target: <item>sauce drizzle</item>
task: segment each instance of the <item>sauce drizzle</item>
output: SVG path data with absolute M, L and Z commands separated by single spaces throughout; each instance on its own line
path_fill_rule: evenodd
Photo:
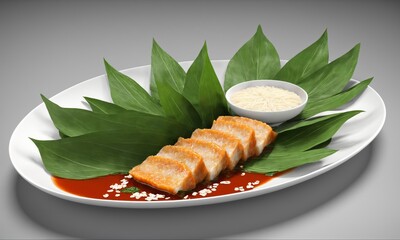
M 222 173 L 219 178 L 211 182 L 198 184 L 196 188 L 189 192 L 184 192 L 173 195 L 160 191 L 138 182 L 133 179 L 128 175 L 119 174 L 115 175 L 110 175 L 91 179 L 79 180 L 61 178 L 52 176 L 52 179 L 56 186 L 64 191 L 80 196 L 89 198 L 115 200 L 136 201 L 163 201 L 172 200 L 191 199 L 218 196 L 237 193 L 237 192 L 250 191 L 258 186 L 262 185 L 276 177 L 282 175 L 284 172 L 269 176 L 257 173 L 244 172 L 239 170 Z M 121 188 L 136 187 L 141 190 L 137 193 L 124 193 Z M 136 198 L 140 193 L 142 193 L 141 198 Z

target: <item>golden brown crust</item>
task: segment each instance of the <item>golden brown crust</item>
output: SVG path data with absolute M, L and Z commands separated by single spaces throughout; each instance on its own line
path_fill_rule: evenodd
M 226 151 L 217 145 L 203 140 L 194 139 L 188 138 L 189 139 L 179 138 L 175 146 L 182 146 L 190 149 L 201 155 L 208 172 L 207 177 L 206 175 L 206 180 L 211 180 L 215 179 L 226 166 L 227 159 Z
M 196 183 L 203 181 L 206 176 L 208 172 L 204 163 L 202 156 L 190 149 L 185 147 L 179 146 L 175 146 L 167 145 L 162 148 L 157 155 L 173 159 L 179 161 L 180 161 L 186 165 L 191 171 L 195 179 Z
M 254 155 L 256 143 L 255 134 L 254 129 L 244 124 L 239 123 L 222 119 L 215 120 L 212 126 L 212 129 L 218 130 L 237 136 L 240 140 L 243 146 L 244 151 L 243 152 L 242 160 L 246 161 L 248 158 Z
M 275 138 L 276 134 L 271 127 L 267 124 L 263 122 L 256 120 L 244 117 L 238 116 L 221 116 L 216 120 L 223 120 L 235 122 L 239 123 L 244 124 L 250 127 L 255 131 L 256 145 L 254 153 L 254 156 L 258 156 L 263 151 L 266 146 L 272 142 Z
M 205 141 L 213 143 L 217 145 L 226 151 L 227 157 L 226 167 L 231 170 L 234 168 L 243 155 L 243 147 L 240 141 L 240 139 L 231 134 L 217 130 L 211 129 L 196 129 L 193 133 L 191 137 L 192 139 L 196 139 Z
M 190 170 L 187 166 L 180 162 L 175 160 L 159 156 L 149 156 L 142 164 L 138 165 L 131 169 L 130 174 L 136 180 L 147 185 L 149 185 L 157 189 L 173 194 L 175 194 L 179 191 L 186 191 L 195 188 L 196 184 L 195 180 Z

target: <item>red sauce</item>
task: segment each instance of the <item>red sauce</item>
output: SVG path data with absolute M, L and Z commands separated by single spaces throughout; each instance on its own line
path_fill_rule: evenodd
M 65 191 L 73 194 L 85 197 L 99 199 L 101 199 L 135 201 L 147 201 L 145 196 L 138 199 L 131 197 L 132 193 L 125 193 L 120 190 L 109 188 L 115 184 L 120 185 L 124 179 L 127 180 L 126 187 L 137 187 L 142 192 L 165 195 L 164 199 L 159 197 L 157 201 L 188 199 L 200 198 L 217 196 L 237 193 L 243 191 L 250 191 L 258 186 L 264 184 L 274 178 L 283 174 L 282 172 L 273 176 L 267 176 L 263 174 L 253 173 L 245 173 L 241 171 L 237 171 L 235 172 L 228 172 L 221 174 L 219 178 L 211 182 L 199 184 L 195 189 L 189 192 L 181 193 L 173 195 L 160 191 L 135 181 L 131 178 L 127 178 L 126 175 L 112 175 L 91 179 L 81 180 L 77 180 L 54 177 L 52 179 L 56 186 Z M 204 196 L 200 195 L 201 190 L 209 192 Z M 202 189 L 209 189 L 208 191 Z M 247 187 L 251 185 L 252 187 Z

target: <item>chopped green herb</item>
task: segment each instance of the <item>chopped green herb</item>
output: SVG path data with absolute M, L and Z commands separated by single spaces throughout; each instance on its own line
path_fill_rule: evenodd
M 139 192 L 140 190 L 140 189 L 134 186 L 130 187 L 124 188 L 120 191 L 123 193 L 132 193 Z

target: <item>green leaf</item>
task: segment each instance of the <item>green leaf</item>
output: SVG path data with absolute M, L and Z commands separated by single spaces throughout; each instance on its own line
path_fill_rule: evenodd
M 65 138 L 70 137 L 60 131 L 58 131 L 60 138 Z
M 180 136 L 188 136 L 191 132 L 186 126 L 178 123 L 175 120 L 162 116 L 155 115 L 129 110 L 116 114 L 109 114 L 97 113 L 81 109 L 71 108 L 63 108 L 52 102 L 43 96 L 41 96 L 46 106 L 54 125 L 64 134 L 71 137 L 99 131 L 123 129 L 131 131 L 145 131 L 150 133 L 167 129 L 174 129 L 170 134 L 172 138 L 176 139 Z
M 184 86 L 184 82 L 186 73 L 185 72 L 178 62 L 174 59 L 159 46 L 157 42 L 153 39 L 152 53 L 151 60 L 151 76 L 150 87 L 151 93 L 154 98 L 159 99 L 156 81 L 161 81 L 166 82 L 171 85 L 173 89 L 179 93 L 182 93 Z
M 355 47 L 348 52 L 337 59 L 308 76 L 307 76 L 299 81 L 298 84 L 307 91 L 310 100 L 319 99 L 329 97 L 338 93 L 342 91 L 349 81 L 352 76 L 356 66 L 358 59 L 360 46 L 358 43 Z
M 305 108 L 300 115 L 295 118 L 298 119 L 305 119 L 322 112 L 335 109 L 347 103 L 363 92 L 369 85 L 373 78 L 368 78 L 370 79 L 365 80 L 345 91 L 327 98 L 321 99 L 312 100 L 308 102 Z
M 184 96 L 173 89 L 171 85 L 164 81 L 156 80 L 157 87 L 161 105 L 165 112 L 166 116 L 170 117 L 175 119 L 182 124 L 187 125 L 191 131 L 197 128 L 201 127 L 201 120 L 199 115 L 193 106 Z
M 347 120 L 354 116 L 358 114 L 363 111 L 351 111 L 347 112 L 344 112 L 330 117 L 326 116 L 324 121 L 312 120 L 310 121 L 316 121 L 312 124 L 308 125 L 303 122 L 298 123 L 304 126 L 289 130 L 278 134 L 278 136 L 275 142 L 273 151 L 288 152 L 288 151 L 295 152 L 304 151 L 324 142 L 331 138 Z
M 162 115 L 163 113 L 162 108 L 154 98 L 150 96 L 148 92 L 141 87 L 138 83 L 129 77 L 119 72 L 104 60 L 104 62 L 107 74 L 112 99 L 114 103 L 126 109 L 139 111 L 153 114 Z
M 279 134 L 284 132 L 287 131 L 295 130 L 295 129 L 309 126 L 311 127 L 315 124 L 320 122 L 334 118 L 340 117 L 343 113 L 334 113 L 336 114 L 331 114 L 322 116 L 314 117 L 306 120 L 302 119 L 294 121 L 289 122 L 285 122 L 280 125 L 276 127 L 274 127 L 274 131 L 275 131 Z
M 210 127 L 213 121 L 219 116 L 228 114 L 228 110 L 225 95 L 208 55 L 207 46 L 205 43 L 199 54 L 189 69 L 186 76 L 185 87 L 183 93 L 186 98 L 191 102 L 201 116 L 203 127 Z
M 110 114 L 114 114 L 123 112 L 127 110 L 115 104 L 111 103 L 98 99 L 88 97 L 84 97 L 90 106 L 93 112 L 99 113 Z
M 204 58 L 207 53 L 207 47 L 205 42 L 200 52 L 189 68 L 186 75 L 184 88 L 182 93 L 192 104 L 196 109 L 199 113 L 200 111 L 199 97 L 200 93 L 199 90 L 200 82 L 202 78 L 202 74 L 204 70 L 204 66 L 205 60 Z
M 238 50 L 228 64 L 225 76 L 224 86 L 225 92 L 234 85 L 248 80 L 265 79 L 272 79 L 280 69 L 280 58 L 273 44 L 267 39 L 262 30 L 261 26 L 259 26 L 254 36 Z
M 328 140 L 317 145 L 311 148 L 310 150 L 320 149 L 325 148 L 331 143 L 332 139 L 331 137 L 329 140 L 328 138 Z
M 254 172 L 267 174 L 271 173 L 280 172 L 309 163 L 315 162 L 320 160 L 336 152 L 336 150 L 328 149 L 322 148 L 324 149 L 317 149 L 301 152 L 285 152 L 273 153 L 267 154 L 255 159 L 248 161 L 244 166 L 244 170 L 250 172 Z
M 287 62 L 278 73 L 274 78 L 274 79 L 287 81 L 296 84 L 301 78 L 305 77 L 319 69 L 324 66 L 328 64 L 329 58 L 327 31 L 325 31 L 321 37 L 315 42 L 311 45 L 299 53 L 294 57 Z
M 122 173 L 126 173 L 134 166 L 141 163 L 147 156 L 155 154 L 165 145 L 175 143 L 168 135 L 170 129 L 165 129 L 161 132 L 156 132 L 138 131 L 132 132 L 124 130 L 105 131 L 92 133 L 76 137 L 65 138 L 58 140 L 48 140 L 44 141 L 32 139 L 38 148 L 43 162 L 46 169 L 51 175 L 71 179 L 85 179 L 112 174 Z

